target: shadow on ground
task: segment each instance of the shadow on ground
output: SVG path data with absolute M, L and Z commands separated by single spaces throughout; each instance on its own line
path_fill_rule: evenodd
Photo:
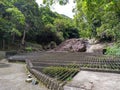
M 0 63 L 0 68 L 3 68 L 10 67 L 10 64 L 2 63 Z

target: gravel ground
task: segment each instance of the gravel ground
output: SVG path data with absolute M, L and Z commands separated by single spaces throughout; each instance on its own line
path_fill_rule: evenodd
M 29 83 L 25 82 L 26 78 L 27 78 L 27 74 L 25 70 L 26 70 L 25 68 L 25 64 L 21 63 L 9 63 L 5 60 L 0 60 L 0 90 L 47 90 L 44 86 L 40 84 L 36 85 L 32 85 L 32 83 Z

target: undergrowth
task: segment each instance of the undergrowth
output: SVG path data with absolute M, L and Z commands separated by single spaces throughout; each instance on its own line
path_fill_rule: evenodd
M 109 55 L 115 55 L 120 56 L 120 43 L 116 43 L 111 47 L 107 47 L 107 49 L 106 54 Z

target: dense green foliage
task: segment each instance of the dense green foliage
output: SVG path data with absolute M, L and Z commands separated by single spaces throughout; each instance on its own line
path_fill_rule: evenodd
M 76 3 L 76 7 L 73 10 L 73 11 L 75 14 L 74 18 L 74 22 L 76 26 L 79 30 L 79 33 L 81 37 L 88 38 L 96 38 L 100 40 L 101 41 L 115 41 L 119 42 L 120 38 L 120 0 L 72 0 Z M 120 49 L 119 43 L 118 45 L 115 45 L 112 47 L 107 48 L 107 50 L 106 54 L 115 55 L 119 55 L 120 53 L 119 51 Z M 44 3 L 48 5 L 52 5 L 53 4 L 58 3 L 62 5 L 69 3 L 69 0 L 44 0 Z
M 72 10 L 76 13 L 75 14 L 74 18 L 75 24 L 78 28 L 80 32 L 80 36 L 83 37 L 91 38 L 93 37 L 103 40 L 110 40 L 108 41 L 119 40 L 120 38 L 120 0 L 74 0 L 74 1 L 76 4 L 76 8 L 75 8 Z M 68 3 L 70 1 L 68 0 L 44 0 L 44 3 L 51 5 L 55 3 L 59 3 L 63 5 Z
M 42 20 L 45 25 L 44 24 L 44 29 L 41 30 L 41 34 L 40 32 L 37 36 L 37 42 L 43 44 L 41 45 L 45 45 L 51 42 L 52 41 L 56 42 L 58 44 L 62 42 L 64 40 L 70 38 L 77 38 L 79 37 L 79 33 L 78 29 L 74 26 L 71 19 L 67 17 L 60 15 L 55 12 L 53 13 L 50 9 L 50 8 L 46 6 L 47 7 L 42 7 L 40 8 L 42 15 Z
M 66 16 L 62 15 L 59 14 L 50 10 L 50 5 L 57 3 L 61 5 L 65 5 L 70 1 L 68 0 L 43 0 L 44 5 L 38 6 L 38 4 L 34 1 L 36 0 L 4 0 L 0 1 L 0 47 L 5 48 L 10 45 L 17 44 L 17 46 L 24 45 L 25 45 L 25 41 L 27 41 L 40 44 L 43 46 L 48 45 L 52 42 L 54 42 L 57 44 L 59 44 L 66 39 L 73 38 L 85 37 L 86 38 L 96 38 L 102 41 L 119 41 L 120 39 L 120 1 L 118 0 L 74 0 L 75 4 L 76 2 L 76 7 L 72 10 L 75 14 L 74 19 L 72 19 Z
M 24 26 L 25 22 L 25 18 L 21 11 L 19 11 L 19 9 L 15 7 L 12 3 L 11 1 L 11 3 L 6 0 L 2 0 L 4 1 L 0 1 L 0 45 L 3 41 L 3 44 L 5 44 L 5 40 L 7 44 L 11 42 L 12 42 L 13 43 L 15 38 L 13 37 L 17 36 L 21 36 L 21 30 L 17 27 L 22 26 Z M 10 40 L 11 38 L 11 41 Z
M 119 25 L 120 21 L 119 22 L 120 18 L 120 5 L 119 7 L 120 1 L 118 0 L 91 0 L 93 1 L 87 0 L 76 0 L 77 5 L 76 8 L 76 14 L 75 18 L 76 24 L 81 30 L 81 36 L 85 32 L 89 33 L 88 34 L 88 37 L 97 37 L 101 39 L 105 39 L 118 40 L 119 38 L 119 34 L 120 36 L 119 32 L 120 28 L 119 29 L 120 23 Z M 81 23 L 78 23 L 79 22 Z
M 115 55 L 120 56 L 120 44 L 118 43 L 115 44 L 111 47 L 107 47 L 107 51 L 106 54 L 109 55 Z
M 22 45 L 22 46 L 26 44 L 24 43 L 27 41 L 35 43 L 38 43 L 44 46 L 44 45 L 48 45 L 49 43 L 54 42 L 57 44 L 59 44 L 64 40 L 70 38 L 78 38 L 79 36 L 79 32 L 72 22 L 72 19 L 69 18 L 65 16 L 59 14 L 50 10 L 49 6 L 42 6 L 42 5 L 39 7 L 35 0 L 4 0 L 0 1 L 0 48 L 6 49 L 4 48 L 9 48 L 8 46 L 15 44 L 17 44 L 18 47 Z

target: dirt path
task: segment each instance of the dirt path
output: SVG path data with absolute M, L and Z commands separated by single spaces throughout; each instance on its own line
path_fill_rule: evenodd
M 25 82 L 25 80 L 27 77 L 27 75 L 25 69 L 25 64 L 15 63 L 9 63 L 5 61 L 7 60 L 3 60 L 1 61 L 0 62 L 0 90 L 47 90 L 45 87 L 39 84 L 37 85 L 33 85 L 30 83 Z

